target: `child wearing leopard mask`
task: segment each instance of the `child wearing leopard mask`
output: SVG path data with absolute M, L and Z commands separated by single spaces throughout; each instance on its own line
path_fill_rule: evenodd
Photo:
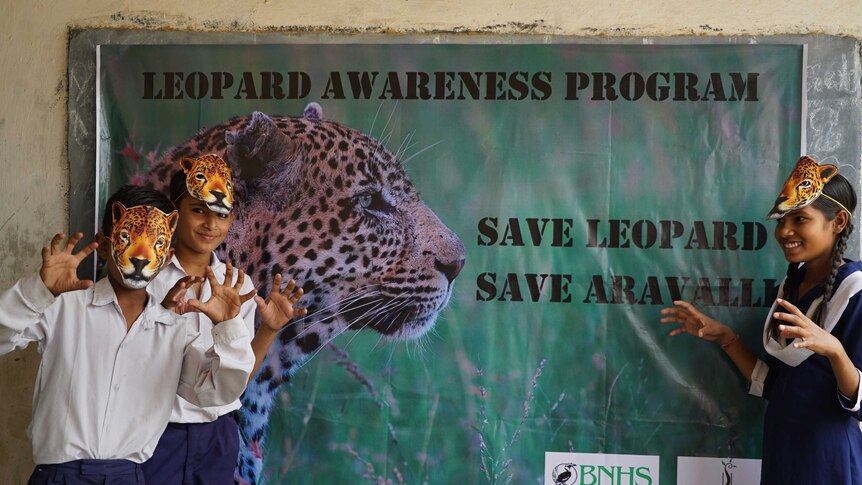
M 222 263 L 214 253 L 227 235 L 233 220 L 234 199 L 231 171 L 222 158 L 214 154 L 185 158 L 171 180 L 170 195 L 179 213 L 174 256 L 153 283 L 153 291 L 158 296 L 184 278 L 209 274 L 221 275 L 232 270 L 231 262 Z M 241 405 L 239 400 L 217 407 L 200 407 L 176 395 L 170 423 L 160 439 L 152 458 L 142 466 L 146 482 L 163 485 L 201 483 L 209 485 L 232 485 L 239 452 L 239 430 L 232 415 Z M 250 343 L 255 356 L 255 364 L 251 376 L 255 375 L 278 331 L 294 317 L 304 315 L 307 310 L 293 307 L 304 294 L 291 279 L 282 291 L 282 275 L 275 274 L 271 293 L 266 300 L 257 296 L 242 307 L 240 314 L 253 339 Z M 187 298 L 204 298 L 211 291 L 205 280 L 188 288 Z M 213 325 L 205 315 L 200 315 L 197 322 L 202 331 Z M 256 334 L 254 328 L 256 311 L 262 323 Z M 254 287 L 248 278 L 243 285 L 244 293 Z M 207 346 L 207 339 L 201 339 L 200 345 Z
M 171 242 L 177 215 L 169 199 L 161 193 L 146 187 L 125 186 L 109 198 L 105 207 L 103 229 L 96 242 L 74 251 L 83 234 L 74 234 L 63 244 L 64 235 L 58 233 L 43 250 L 40 273 L 23 279 L 0 295 L 0 355 L 35 343 L 41 356 L 33 400 L 33 421 L 28 429 L 37 465 L 28 483 L 34 485 L 54 483 L 75 484 L 110 483 L 120 485 L 143 484 L 141 464 L 150 457 L 171 414 L 172 397 L 177 393 L 200 406 L 218 406 L 234 401 L 242 393 L 254 362 L 249 346 L 251 336 L 237 316 L 242 303 L 252 298 L 253 292 L 240 293 L 229 277 L 220 283 L 211 277 L 212 297 L 191 301 L 182 299 L 183 285 L 196 282 L 193 278 L 184 280 L 155 299 L 149 286 L 171 254 Z M 107 276 L 97 282 L 77 279 L 76 269 L 94 249 L 107 261 Z M 201 311 L 218 324 L 208 331 L 209 348 L 193 345 L 201 339 L 196 325 L 176 313 Z
M 743 343 L 730 327 L 706 315 L 687 302 L 675 300 L 674 307 L 663 309 L 661 322 L 682 325 L 670 332 L 671 336 L 687 333 L 718 344 L 749 382 L 749 393 L 768 399 L 764 425 L 761 484 L 811 483 L 862 484 L 862 440 L 860 400 L 862 357 L 862 263 L 844 259 L 843 254 L 853 230 L 853 214 L 857 200 L 853 187 L 834 165 L 820 165 L 810 157 L 801 157 L 767 218 L 777 220 L 774 235 L 789 263 L 788 271 L 764 325 L 763 342 L 767 354 L 765 360 L 759 360 Z

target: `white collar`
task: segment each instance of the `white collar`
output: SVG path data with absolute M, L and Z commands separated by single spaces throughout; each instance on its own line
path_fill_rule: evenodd
M 824 329 L 831 333 L 843 314 L 852 296 L 862 290 L 862 272 L 853 272 L 843 279 L 833 294 L 824 316 Z M 778 340 L 774 339 L 769 333 L 769 325 L 771 318 L 777 307 L 777 302 L 774 302 L 767 315 L 763 330 L 763 341 L 765 350 L 771 355 L 788 365 L 794 367 L 799 365 L 815 352 L 804 348 L 796 348 L 788 344 L 787 339 L 779 336 Z M 812 302 L 806 315 L 813 320 L 813 316 L 823 301 L 823 294 Z M 783 289 L 787 281 L 786 277 L 778 289 L 779 294 L 783 294 Z
M 225 264 L 220 261 L 215 252 L 211 252 L 210 265 L 213 268 L 214 272 L 218 273 L 218 270 Z M 187 274 L 178 259 L 176 255 L 174 255 L 168 264 L 172 265 L 178 269 L 184 274 Z

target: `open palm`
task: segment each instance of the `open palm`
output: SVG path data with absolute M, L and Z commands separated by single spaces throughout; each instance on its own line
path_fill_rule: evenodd
M 261 319 L 261 323 L 274 331 L 278 331 L 292 319 L 297 316 L 301 316 L 307 314 L 307 309 L 303 308 L 295 308 L 294 305 L 300 300 L 303 295 L 303 288 L 296 289 L 296 282 L 292 279 L 290 280 L 283 291 L 280 290 L 282 282 L 282 276 L 279 272 L 275 277 L 273 282 L 272 289 L 266 300 L 259 296 L 255 297 Z
M 197 299 L 193 299 L 186 302 L 188 308 L 205 314 L 215 324 L 234 318 L 239 314 L 242 304 L 254 297 L 256 293 L 255 289 L 243 295 L 240 291 L 245 280 L 245 273 L 241 270 L 237 270 L 236 282 L 232 284 L 234 269 L 231 264 L 227 263 L 224 280 L 219 284 L 210 266 L 206 268 L 206 277 L 210 284 L 212 292 L 210 299 L 204 302 Z
M 694 305 L 684 301 L 673 301 L 675 307 L 663 308 L 660 313 L 665 316 L 659 320 L 663 323 L 679 324 L 680 326 L 670 331 L 669 335 L 672 336 L 687 333 L 708 341 L 716 341 L 720 343 L 734 334 L 729 327 L 699 311 Z
M 77 276 L 77 269 L 83 260 L 99 246 L 96 242 L 92 242 L 77 252 L 73 252 L 76 245 L 83 238 L 83 234 L 79 232 L 73 235 L 62 245 L 65 234 L 56 234 L 52 239 L 49 245 L 42 248 L 42 265 L 40 271 L 40 276 L 45 285 L 54 296 L 67 292 L 88 288 L 93 285 L 93 280 L 80 280 Z

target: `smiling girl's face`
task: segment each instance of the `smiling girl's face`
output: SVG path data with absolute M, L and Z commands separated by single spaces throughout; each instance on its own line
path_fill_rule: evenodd
M 843 212 L 831 220 L 827 219 L 823 212 L 810 205 L 803 208 L 789 212 L 779 219 L 775 228 L 774 235 L 788 262 L 795 263 L 805 262 L 812 265 L 831 264 L 833 250 L 836 237 L 843 229 L 846 218 L 842 216 Z
M 176 230 L 176 239 L 174 245 L 178 252 L 185 250 L 197 253 L 204 253 L 208 254 L 215 250 L 225 239 L 233 219 L 233 214 L 223 214 L 210 210 L 205 203 L 186 194 L 179 200 L 179 219 Z

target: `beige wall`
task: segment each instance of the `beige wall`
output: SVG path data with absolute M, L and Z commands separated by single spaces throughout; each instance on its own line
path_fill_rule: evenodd
M 475 0 L 452 1 L 434 0 L 301 1 L 249 0 L 241 2 L 218 2 L 210 0 L 152 1 L 143 9 L 131 7 L 143 2 L 96 0 L 69 0 L 62 2 L 0 0 L 0 67 L 4 73 L 0 88 L 0 142 L 3 172 L 0 183 L 0 289 L 8 286 L 16 279 L 37 270 L 39 249 L 54 232 L 65 230 L 67 224 L 68 166 L 66 158 L 67 34 L 70 28 L 101 28 L 264 31 L 379 32 L 389 33 L 466 32 L 586 35 L 725 35 L 730 36 L 821 33 L 862 37 L 862 1 L 803 2 L 798 0 L 716 1 L 693 0 L 593 1 L 533 0 L 526 2 Z M 30 446 L 25 435 L 38 356 L 33 350 L 0 356 L 0 483 L 24 483 L 32 467 Z

